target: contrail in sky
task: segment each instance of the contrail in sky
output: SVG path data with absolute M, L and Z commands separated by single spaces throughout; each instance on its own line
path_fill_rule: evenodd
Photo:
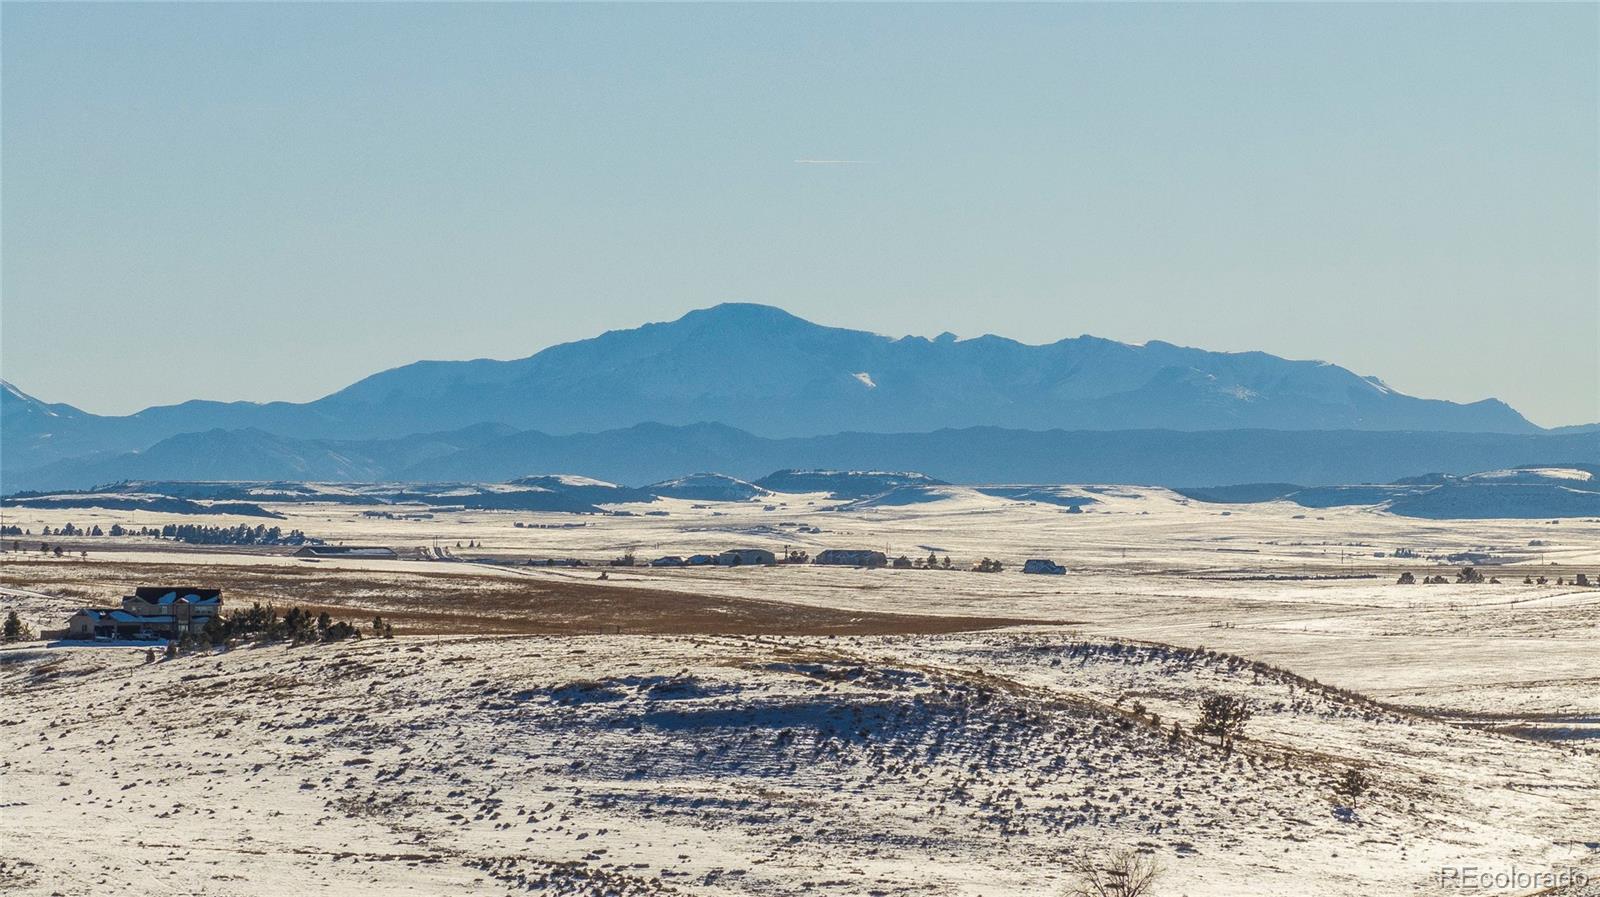
M 803 158 L 794 160 L 796 164 L 823 165 L 860 165 L 877 164 L 877 162 L 872 160 L 840 159 L 821 159 Z

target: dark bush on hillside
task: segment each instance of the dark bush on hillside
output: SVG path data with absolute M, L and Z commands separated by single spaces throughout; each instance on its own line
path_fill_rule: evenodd
M 327 643 L 361 638 L 359 626 L 346 620 L 334 621 L 326 611 L 315 615 L 301 607 L 293 607 L 281 617 L 274 606 L 255 602 L 250 608 L 232 611 L 210 619 L 200 635 L 205 644 L 218 645 L 239 639 L 246 639 L 259 643 L 289 642 L 294 645 L 313 643 Z M 384 624 L 381 632 L 374 626 L 375 634 L 392 637 L 392 625 Z
M 1369 792 L 1373 786 L 1370 780 L 1359 768 L 1351 767 L 1344 772 L 1334 783 L 1334 792 L 1337 798 L 1348 802 L 1348 806 L 1354 809 L 1360 797 Z
M 1195 728 L 1196 733 L 1217 737 L 1221 746 L 1230 747 L 1235 738 L 1240 734 L 1251 715 L 1251 710 L 1247 702 L 1240 698 L 1220 694 L 1206 697 L 1202 702 L 1200 719 Z
M 28 641 L 33 639 L 34 635 L 30 627 L 25 623 L 21 621 L 15 610 L 8 612 L 3 625 L 3 641 L 8 642 Z

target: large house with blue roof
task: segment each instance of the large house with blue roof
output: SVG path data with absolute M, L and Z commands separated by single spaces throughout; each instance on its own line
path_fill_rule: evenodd
M 221 612 L 221 590 L 192 587 L 153 586 L 136 588 L 134 594 L 122 598 L 122 608 L 87 608 L 78 610 L 68 621 L 67 637 L 75 639 L 95 639 L 176 638 L 201 631 L 211 619 Z

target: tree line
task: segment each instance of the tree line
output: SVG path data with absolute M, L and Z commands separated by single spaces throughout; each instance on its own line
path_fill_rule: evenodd
M 287 545 L 324 544 L 323 540 L 310 537 L 296 529 L 285 533 L 280 526 L 268 527 L 264 525 L 210 526 L 195 524 L 169 524 L 159 527 L 126 527 L 115 523 L 106 531 L 97 524 L 85 529 L 70 522 L 56 528 L 44 526 L 39 535 L 63 537 L 122 537 L 126 536 L 149 537 L 196 544 L 255 545 Z M 33 532 L 14 525 L 0 526 L 0 536 L 32 536 Z M 20 543 L 13 542 L 13 550 L 20 550 Z
M 211 617 L 198 633 L 188 634 L 167 646 L 164 656 L 171 658 L 195 650 L 204 650 L 246 642 L 262 645 L 287 642 L 293 646 L 344 641 L 363 638 L 363 629 L 359 624 L 344 620 L 334 620 L 326 610 L 316 613 L 296 605 L 283 614 L 273 605 L 254 602 L 250 608 L 234 610 Z M 394 637 L 393 626 L 375 615 L 367 632 L 367 636 L 388 639 Z M 147 662 L 155 659 L 154 648 L 147 651 Z
M 229 545 L 288 545 L 323 544 L 322 540 L 308 537 L 300 530 L 292 530 L 286 533 L 279 526 L 267 527 L 262 523 L 252 527 L 246 524 L 240 524 L 234 527 L 191 524 L 167 524 L 161 528 L 159 537 L 192 544 Z

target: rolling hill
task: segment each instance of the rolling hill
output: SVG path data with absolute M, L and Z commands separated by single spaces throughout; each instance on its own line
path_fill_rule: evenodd
M 453 482 L 505 482 L 554 470 L 637 486 L 664 482 L 699 472 L 714 471 L 778 491 L 803 491 L 804 482 L 827 480 L 827 475 L 769 474 L 773 471 L 920 471 L 949 483 L 1128 483 L 1169 486 L 1245 483 L 1296 483 L 1299 487 L 1355 483 L 1387 483 L 1425 471 L 1456 475 L 1542 463 L 1553 458 L 1584 464 L 1600 464 L 1600 442 L 1593 435 L 1420 433 L 1416 432 L 1235 430 L 1029 431 L 994 428 L 945 429 L 928 433 L 852 433 L 779 439 L 761 437 L 718 423 L 677 426 L 646 424 L 586 434 L 559 435 L 489 426 L 397 439 L 354 441 L 288 439 L 258 430 L 216 430 L 170 438 L 146 451 L 60 462 L 29 472 L 0 467 L 3 491 L 82 488 L 123 480 L 220 480 L 438 483 Z

